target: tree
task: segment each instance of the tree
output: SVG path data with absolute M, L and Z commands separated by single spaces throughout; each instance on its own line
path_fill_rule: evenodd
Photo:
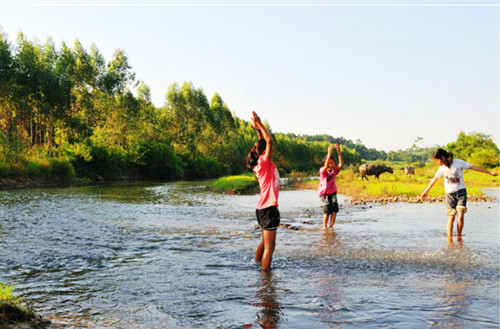
M 103 91 L 111 95 L 116 95 L 124 92 L 125 89 L 128 84 L 134 81 L 135 77 L 135 73 L 132 72 L 131 69 L 132 68 L 128 62 L 128 58 L 123 50 L 119 49 L 120 50 L 115 51 L 113 60 L 108 64 L 108 69 L 106 74 L 102 77 L 100 86 Z
M 196 154 L 197 150 L 205 144 L 211 141 L 197 140 L 197 136 L 201 134 L 203 126 L 212 121 L 209 103 L 202 89 L 197 89 L 190 83 L 184 83 L 180 88 L 176 83 L 170 86 L 166 96 L 166 106 L 165 111 L 171 124 L 170 131 L 175 138 L 172 142 L 175 151 L 179 153 L 186 151 L 193 155 Z
M 460 132 L 456 141 L 448 144 L 447 147 L 454 155 L 454 157 L 463 159 L 476 165 L 491 168 L 499 166 L 499 150 L 497 145 L 492 141 L 491 136 L 481 133 L 471 132 L 468 136 L 465 132 Z

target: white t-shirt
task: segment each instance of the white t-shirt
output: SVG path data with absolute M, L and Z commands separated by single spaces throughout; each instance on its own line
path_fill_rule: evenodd
M 439 167 L 435 175 L 436 179 L 437 178 L 445 177 L 444 184 L 446 193 L 453 193 L 466 188 L 464 182 L 463 169 L 469 169 L 473 166 L 471 164 L 459 159 L 454 159 L 450 167 L 444 165 Z

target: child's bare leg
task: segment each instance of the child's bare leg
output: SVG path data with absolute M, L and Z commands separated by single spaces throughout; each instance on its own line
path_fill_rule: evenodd
M 272 260 L 273 254 L 275 247 L 276 235 L 277 231 L 275 230 L 263 230 L 263 234 L 264 250 L 262 258 L 262 269 L 267 269 L 271 267 Z
M 323 216 L 323 229 L 326 230 L 327 228 L 328 221 L 329 215 L 325 213 Z
M 447 229 L 447 233 L 448 237 L 452 237 L 454 220 L 455 220 L 455 215 L 450 215 L 448 216 Z
M 255 262 L 260 262 L 262 259 L 264 251 L 264 233 L 263 234 L 263 237 L 259 245 L 258 246 L 255 257 Z M 263 230 L 261 231 L 265 232 L 263 231 L 265 230 Z
M 337 213 L 335 212 L 334 211 L 331 215 L 330 225 L 329 228 L 332 229 L 333 229 L 333 226 L 336 220 L 336 217 Z
M 459 208 L 457 210 L 457 236 L 460 237 L 462 236 L 462 230 L 464 226 L 464 215 L 465 213 L 463 209 Z

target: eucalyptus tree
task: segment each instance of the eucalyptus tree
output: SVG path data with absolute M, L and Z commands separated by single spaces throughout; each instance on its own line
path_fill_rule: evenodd
M 166 114 L 167 120 L 170 124 L 169 131 L 173 137 L 172 142 L 174 149 L 177 153 L 187 152 L 193 155 L 197 154 L 198 148 L 211 141 L 205 141 L 197 140 L 210 117 L 209 112 L 209 102 L 201 89 L 197 89 L 190 83 L 184 83 L 181 88 L 176 84 L 171 85 L 166 95 L 166 104 L 164 110 Z

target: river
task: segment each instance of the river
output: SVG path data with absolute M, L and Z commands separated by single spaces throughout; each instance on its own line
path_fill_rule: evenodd
M 499 202 L 472 203 L 468 205 L 462 242 L 447 241 L 445 206 L 441 204 L 395 204 L 352 206 L 340 195 L 341 208 L 333 232 L 322 232 L 320 202 L 314 190 L 281 190 L 280 195 L 281 221 L 299 229 L 279 229 L 272 270 L 263 273 L 253 259 L 260 237 L 255 218 L 256 195 L 227 195 L 207 191 L 207 181 L 162 183 L 126 182 L 81 187 L 0 191 L 0 281 L 15 284 L 17 293 L 34 302 L 36 311 L 69 328 L 427 328 L 499 328 Z

